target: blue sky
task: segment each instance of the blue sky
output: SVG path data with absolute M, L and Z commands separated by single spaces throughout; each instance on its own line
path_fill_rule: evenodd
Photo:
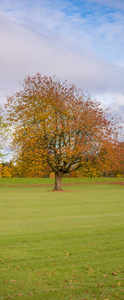
M 39 72 L 43 75 L 55 75 L 56 79 L 63 81 L 66 79 L 71 82 L 82 88 L 84 92 L 89 92 L 106 105 L 109 105 L 122 112 L 124 104 L 124 0 L 62 0 L 64 1 L 56 0 L 0 0 L 0 94 L 0 104 L 6 103 L 6 96 L 20 89 L 19 82 L 23 81 L 26 75 L 33 75 Z
M 83 89 L 84 93 L 89 93 L 99 101 L 102 102 L 103 107 L 106 106 L 111 110 L 115 110 L 118 115 L 122 117 L 122 124 L 124 127 L 124 0 L 44 0 L 0 0 L 0 105 L 6 104 L 6 97 L 17 91 L 21 88 L 20 84 L 28 74 L 33 75 L 39 72 L 43 75 L 54 76 L 58 80 L 63 81 L 66 79 L 70 82 Z M 8 142 L 4 151 L 9 151 Z

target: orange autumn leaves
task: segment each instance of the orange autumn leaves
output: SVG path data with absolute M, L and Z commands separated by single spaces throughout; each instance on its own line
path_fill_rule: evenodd
M 96 101 L 92 101 L 91 97 L 84 95 L 82 91 L 78 89 L 73 85 L 67 85 L 67 82 L 61 83 L 56 81 L 50 77 L 38 75 L 31 77 L 29 76 L 24 80 L 23 89 L 9 98 L 6 106 L 8 111 L 8 119 L 13 127 L 13 137 L 12 146 L 15 152 L 17 159 L 19 165 L 29 172 L 30 176 L 37 175 L 41 171 L 41 175 L 47 167 L 49 172 L 51 169 L 56 173 L 60 172 L 62 176 L 66 173 L 72 172 L 80 167 L 84 161 L 92 161 L 97 158 L 97 162 L 101 164 L 101 168 L 105 167 L 108 172 L 110 159 L 108 157 L 113 157 L 115 164 L 117 159 L 114 151 L 117 146 L 118 128 L 114 121 L 107 118 L 107 112 L 104 112 Z

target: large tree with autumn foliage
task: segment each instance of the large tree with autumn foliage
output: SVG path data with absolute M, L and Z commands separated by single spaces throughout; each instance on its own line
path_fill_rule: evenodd
M 8 118 L 13 127 L 13 145 L 15 152 L 20 156 L 27 157 L 27 149 L 30 149 L 32 154 L 35 148 L 34 155 L 40 158 L 43 163 L 48 163 L 51 168 L 55 173 L 55 185 L 54 190 L 62 190 L 62 178 L 64 174 L 74 171 L 80 167 L 84 159 L 98 154 L 104 146 L 109 150 L 117 141 L 117 127 L 114 121 L 110 120 L 97 102 L 89 96 L 85 96 L 82 91 L 78 89 L 73 85 L 68 85 L 66 81 L 62 84 L 47 76 L 42 77 L 38 74 L 33 77 L 28 76 L 24 81 L 22 90 L 9 97 L 7 102 Z

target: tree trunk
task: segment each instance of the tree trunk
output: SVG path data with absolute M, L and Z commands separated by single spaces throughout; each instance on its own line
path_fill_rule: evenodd
M 63 172 L 58 172 L 60 171 L 56 172 L 55 173 L 55 185 L 53 191 L 62 191 L 62 182 Z

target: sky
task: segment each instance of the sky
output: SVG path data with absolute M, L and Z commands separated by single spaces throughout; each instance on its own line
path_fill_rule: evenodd
M 114 110 L 124 119 L 124 0 L 34 0 L 0 0 L 0 105 L 4 105 L 8 96 L 21 89 L 21 84 L 27 75 L 34 76 L 38 71 L 42 75 L 55 76 L 56 80 L 63 81 L 66 79 L 68 83 L 72 83 L 81 88 L 86 93 L 88 92 L 105 106 L 109 106 L 110 110 Z

